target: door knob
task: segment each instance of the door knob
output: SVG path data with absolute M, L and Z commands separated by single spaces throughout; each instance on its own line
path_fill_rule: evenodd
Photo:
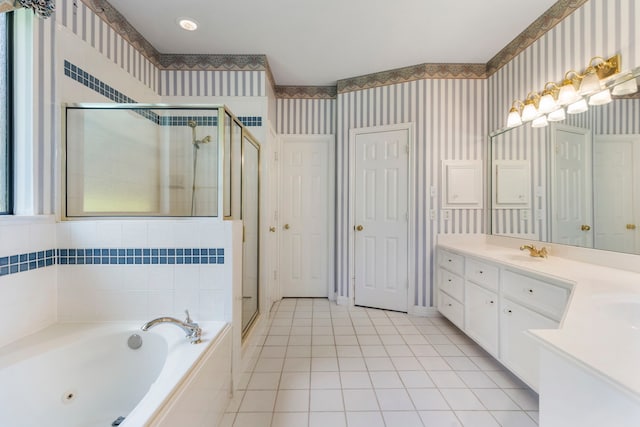
M 290 225 L 289 224 L 285 224 L 283 228 L 286 230 L 290 229 Z
M 359 231 L 361 231 L 365 228 L 361 225 L 357 225 L 359 226 L 356 226 L 356 230 Z
M 636 225 L 634 224 L 626 224 L 626 229 L 630 230 L 634 230 L 636 229 Z
M 272 226 L 270 226 L 269 229 L 270 232 L 276 232 L 276 227 Z
M 588 231 L 592 228 L 588 225 L 584 224 L 581 226 L 581 230 L 584 231 Z

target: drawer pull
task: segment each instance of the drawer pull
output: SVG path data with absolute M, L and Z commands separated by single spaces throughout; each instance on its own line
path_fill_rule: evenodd
M 452 282 L 452 279 L 449 279 L 446 281 L 451 282 Z
M 495 301 L 491 300 L 490 299 L 489 304 L 494 304 L 494 302 Z
M 448 262 L 452 262 L 452 259 L 448 259 Z
M 512 310 L 510 309 L 505 309 L 505 313 L 508 314 L 512 314 Z
M 483 271 L 481 270 L 480 269 L 479 274 L 483 274 Z
M 450 303 L 446 304 L 450 307 L 453 305 Z
M 531 294 L 533 294 L 534 290 L 533 292 L 533 289 L 528 289 L 528 292 Z

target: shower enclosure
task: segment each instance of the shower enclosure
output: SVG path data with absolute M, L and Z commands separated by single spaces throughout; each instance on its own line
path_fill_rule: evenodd
M 242 220 L 244 225 L 243 248 L 243 330 L 247 330 L 258 313 L 259 243 L 259 197 L 260 145 L 239 118 L 221 105 L 89 104 L 72 104 L 65 107 L 65 132 L 64 209 L 66 219 L 85 217 L 213 217 Z

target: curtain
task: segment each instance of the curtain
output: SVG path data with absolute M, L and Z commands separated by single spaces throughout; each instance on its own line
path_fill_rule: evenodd
M 7 12 L 22 7 L 31 9 L 38 15 L 43 18 L 49 17 L 55 10 L 55 0 L 0 0 L 0 13 Z

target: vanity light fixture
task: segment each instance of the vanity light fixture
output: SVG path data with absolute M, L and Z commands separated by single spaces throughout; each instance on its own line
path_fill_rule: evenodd
M 197 30 L 198 26 L 198 23 L 194 20 L 190 18 L 184 17 L 177 19 L 177 21 L 179 26 L 183 29 L 187 31 L 193 31 Z
M 507 120 L 507 127 L 514 127 L 518 126 L 522 124 L 521 112 L 525 105 L 519 100 L 515 100 L 512 104 L 512 106 L 509 112 Z
M 560 87 L 558 99 L 559 104 L 563 105 L 567 105 L 573 103 L 577 101 L 581 98 L 576 89 L 576 84 L 580 83 L 580 75 L 575 71 L 571 70 L 566 73 L 563 81 Z
M 565 120 L 566 116 L 564 108 L 560 108 L 548 114 L 547 119 L 550 122 L 554 122 L 561 121 Z
M 588 104 L 591 105 L 603 105 L 612 102 L 611 93 L 609 89 L 605 89 L 590 96 Z
M 533 128 L 537 128 L 544 127 L 548 126 L 548 123 L 547 116 L 543 115 L 533 120 L 531 125 Z
M 531 121 L 539 116 L 540 114 L 538 110 L 538 104 L 540 99 L 540 95 L 535 92 L 530 92 L 525 100 L 524 104 L 524 108 L 523 108 L 521 117 L 523 122 Z
M 625 95 L 632 94 L 638 91 L 637 81 L 631 74 L 627 74 L 627 80 L 615 86 L 612 91 L 608 88 L 612 85 L 610 79 L 621 72 L 621 58 L 619 54 L 605 60 L 603 57 L 592 57 L 583 75 L 574 70 L 567 71 L 560 85 L 553 82 L 546 83 L 541 94 L 531 91 L 523 103 L 515 100 L 508 114 L 507 127 L 520 126 L 523 122 L 532 121 L 532 127 L 543 127 L 554 121 L 563 121 L 566 117 L 565 113 L 572 114 L 577 114 L 588 110 L 588 105 L 601 105 L 611 102 L 611 95 Z
M 588 110 L 588 106 L 586 101 L 584 98 L 580 98 L 579 100 L 567 106 L 567 113 L 570 114 L 576 114 L 584 112 Z
M 558 106 L 557 97 L 558 99 L 559 90 L 558 86 L 553 82 L 546 83 L 540 99 L 539 106 L 539 111 L 544 114 L 546 114 L 556 109 Z
M 612 90 L 612 94 L 616 96 L 621 96 L 635 94 L 638 90 L 637 79 L 630 74 L 626 74 L 624 78 L 628 79 L 627 80 L 615 86 Z

